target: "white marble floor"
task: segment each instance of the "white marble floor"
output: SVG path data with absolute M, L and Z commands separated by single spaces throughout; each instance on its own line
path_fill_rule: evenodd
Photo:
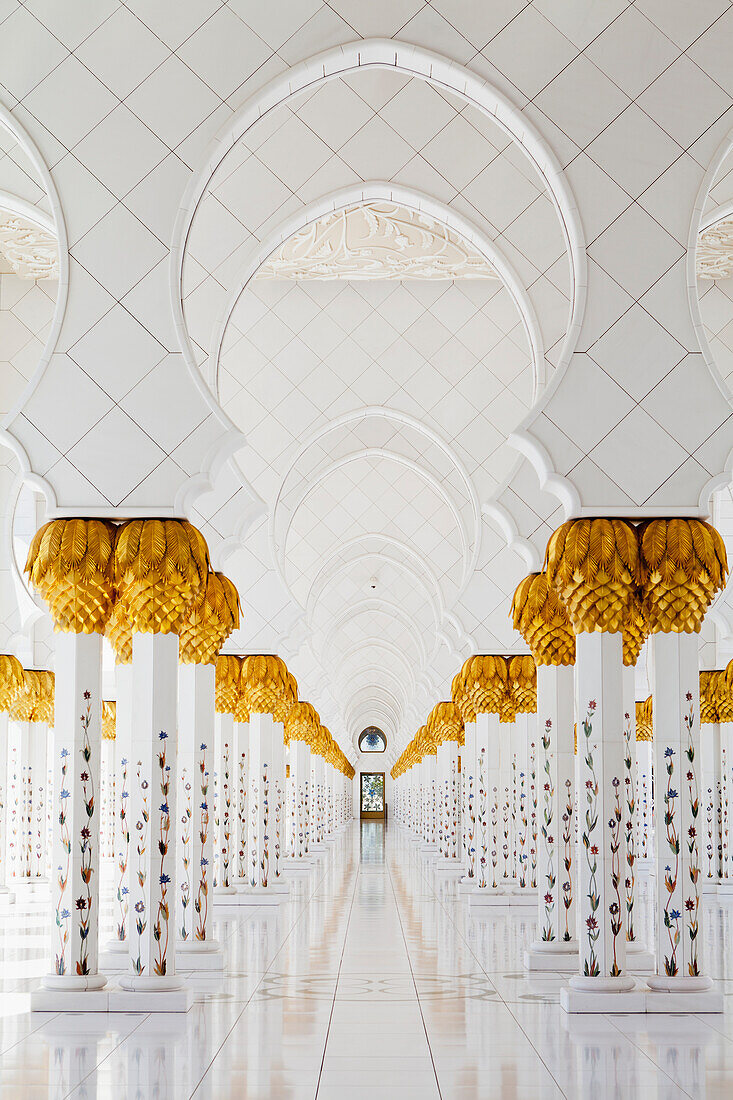
M 723 1016 L 565 1016 L 558 1004 L 559 974 L 529 979 L 521 967 L 522 948 L 534 935 L 532 915 L 485 910 L 474 918 L 451 884 L 435 882 L 402 830 L 369 823 L 354 825 L 337 841 L 318 875 L 294 880 L 290 901 L 277 909 L 215 910 L 215 931 L 224 946 L 228 970 L 220 979 L 189 977 L 198 997 L 188 1014 L 30 1014 L 29 993 L 46 969 L 48 905 L 41 889 L 18 888 L 18 904 L 0 914 L 0 1099 L 204 1098 L 261 1100 L 359 1100 L 376 1097 L 422 1100 L 464 1098 L 671 1100 L 682 1097 L 731 1098 L 733 1092 L 733 910 L 712 899 L 705 921 L 710 971 L 720 981 L 730 1007 Z M 651 919 L 649 886 L 644 883 L 640 905 L 647 930 Z M 111 929 L 111 905 L 103 911 Z

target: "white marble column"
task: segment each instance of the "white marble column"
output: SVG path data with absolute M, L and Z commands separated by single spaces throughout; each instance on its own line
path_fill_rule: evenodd
M 529 788 L 528 775 L 530 751 L 530 742 L 534 737 L 534 730 L 536 726 L 536 713 L 522 713 L 516 715 L 515 728 L 516 736 L 514 748 L 515 772 L 516 830 L 517 872 L 517 893 L 525 894 L 529 898 L 536 898 L 536 890 L 530 885 L 530 850 L 531 844 L 530 823 L 528 810 L 529 800 Z
M 461 851 L 460 846 L 460 815 L 458 766 L 459 746 L 456 740 L 443 740 L 438 747 L 437 756 L 437 782 L 441 824 L 439 856 L 451 867 L 460 872 Z
M 157 993 L 180 991 L 182 999 L 187 1000 L 181 979 L 175 973 L 175 893 L 177 830 L 176 797 L 176 765 L 178 710 L 178 659 L 179 639 L 177 634 L 144 633 L 133 631 L 132 685 L 134 716 L 131 747 L 129 804 L 131 841 L 129 872 L 130 893 L 129 972 L 119 980 L 126 991 Z
M 178 819 L 180 831 L 178 852 L 177 889 L 176 951 L 181 969 L 223 969 L 223 953 L 212 932 L 213 870 L 213 839 L 214 827 L 212 807 L 213 787 L 215 667 L 209 663 L 180 663 L 178 677 L 179 705 L 178 740 Z
M 637 854 L 636 865 L 638 869 L 649 869 L 653 863 L 654 820 L 653 815 L 653 742 L 646 740 L 637 741 L 637 777 L 636 794 L 638 827 L 637 838 Z
M 323 846 L 325 833 L 324 824 L 325 780 L 325 768 L 323 759 L 318 753 L 311 753 L 311 825 L 310 848 L 316 851 Z
M 638 808 L 636 784 L 637 762 L 635 683 L 635 667 L 624 665 L 622 674 L 624 723 L 624 820 L 626 859 L 626 871 L 625 876 L 627 965 L 635 970 L 654 970 L 654 956 L 639 937 L 639 921 L 637 915 L 637 869 L 636 865 L 638 844 Z
M 624 752 L 622 666 L 622 633 L 597 631 L 576 635 L 576 708 L 578 719 L 578 757 L 580 837 L 579 857 L 580 971 L 561 992 L 561 1005 L 569 1012 L 599 1011 L 598 1005 L 608 1002 L 608 1011 L 644 1011 L 644 993 L 634 992 L 634 979 L 626 973 L 625 888 L 626 861 L 624 820 Z
M 710 1010 L 723 1011 L 723 995 L 713 989 L 712 980 L 703 972 L 703 935 L 702 855 L 704 828 L 700 749 L 698 634 L 658 632 L 652 635 L 652 688 L 655 740 L 658 822 L 656 833 L 657 943 L 657 973 L 647 979 L 654 996 L 658 993 L 666 1011 L 685 1011 L 686 1005 L 704 1007 L 707 1000 Z
M 217 877 L 214 895 L 223 899 L 233 896 L 236 892 L 233 882 L 236 872 L 237 846 L 236 826 L 237 818 L 236 774 L 237 750 L 234 716 L 228 712 L 215 714 L 216 815 L 215 819 L 217 854 Z
M 538 759 L 539 805 L 538 860 L 538 937 L 525 954 L 525 966 L 531 970 L 560 970 L 577 968 L 579 947 L 576 933 L 577 883 L 577 857 L 583 858 L 584 850 L 577 851 L 575 844 L 574 749 L 574 666 L 539 664 L 537 668 L 537 715 L 539 754 Z
M 28 854 L 30 877 L 32 881 L 47 882 L 46 851 L 46 818 L 48 787 L 48 725 L 41 721 L 31 721 L 29 724 L 27 768 L 28 788 Z M 101 820 L 101 800 L 98 793 L 100 804 L 98 808 L 98 820 Z M 99 764 L 101 776 L 101 733 L 100 736 L 100 759 Z
M 32 1010 L 55 1010 L 61 1005 L 54 995 L 84 994 L 83 999 L 62 1002 L 75 1009 L 99 1007 L 87 991 L 99 991 L 106 985 L 106 978 L 98 972 L 99 896 L 99 840 L 100 816 L 97 802 L 99 795 L 101 747 L 101 635 L 61 633 L 55 635 L 55 675 L 54 814 L 52 876 L 53 935 L 52 940 L 53 973 L 43 978 L 43 988 L 31 994 Z
M 702 849 L 703 869 L 703 888 L 706 892 L 716 890 L 720 882 L 720 869 L 722 842 L 720 831 L 721 813 L 721 749 L 720 724 L 716 723 L 701 723 L 701 776 L 704 823 L 704 837 Z
M 288 891 L 288 885 L 278 880 L 276 872 L 277 814 L 277 765 L 274 760 L 283 753 L 283 724 L 275 721 L 271 714 L 252 712 L 249 720 L 248 839 L 248 884 L 238 887 L 238 895 L 255 903 Z
M 8 902 L 14 900 L 15 896 L 9 889 L 8 885 L 9 877 L 9 867 L 7 842 L 8 838 L 8 824 L 9 800 L 10 794 L 8 769 L 9 747 L 9 719 L 7 711 L 0 710 L 0 901 Z
M 721 766 L 721 879 L 720 890 L 723 895 L 733 890 L 733 730 L 733 722 L 720 722 Z
M 28 758 L 30 724 L 29 720 L 11 717 L 8 726 L 8 778 L 9 832 L 7 845 L 9 872 L 12 879 L 16 882 L 24 882 L 29 878 L 31 865 L 29 844 L 30 826 L 28 817 L 29 799 L 29 784 L 26 762 Z
M 499 850 L 499 868 L 501 884 L 509 888 L 513 887 L 515 883 L 512 862 L 513 834 L 512 825 L 512 748 L 514 723 L 499 720 L 498 731 L 499 770 L 498 775 L 500 849 Z
M 249 881 L 248 836 L 249 823 L 248 806 L 249 766 L 249 721 L 242 722 L 235 717 L 234 740 L 236 755 L 235 778 L 236 803 L 231 815 L 232 839 L 232 861 L 231 870 L 232 880 L 236 887 L 247 885 Z
M 116 709 L 114 753 L 115 809 L 115 828 L 114 849 L 115 869 L 114 936 L 105 946 L 104 965 L 124 966 L 128 952 L 129 912 L 129 861 L 131 840 L 130 796 L 132 737 L 133 720 L 132 663 L 116 663 L 115 670 Z
M 462 838 L 464 873 L 462 884 L 471 887 L 475 885 L 476 875 L 475 859 L 476 855 L 476 732 L 475 721 L 464 721 L 465 743 L 461 750 L 462 796 Z M 425 773 L 423 769 L 423 782 L 425 782 Z M 422 760 L 424 765 L 427 757 Z
M 291 804 L 293 845 L 292 860 L 296 863 L 309 863 L 311 800 L 311 753 L 309 745 L 303 741 L 290 739 L 290 781 L 292 785 L 292 800 Z
M 281 878 L 283 867 L 285 836 L 285 752 L 283 728 L 283 723 L 275 722 L 273 726 L 272 759 L 273 821 L 272 839 L 273 853 L 273 882 L 278 882 Z
M 476 894 L 471 896 L 472 903 L 484 900 L 488 905 L 498 894 L 504 897 L 506 892 L 501 882 L 501 857 L 502 827 L 500 803 L 499 715 L 477 711 L 475 727 L 476 765 Z
M 434 854 L 436 849 L 436 774 L 437 752 L 425 753 L 421 767 L 423 769 L 422 780 L 423 814 L 423 843 L 427 853 Z

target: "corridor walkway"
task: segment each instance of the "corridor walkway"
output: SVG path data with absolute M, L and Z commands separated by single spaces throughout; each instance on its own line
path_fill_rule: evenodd
M 731 1095 L 723 1077 L 733 1069 L 733 1017 L 567 1017 L 558 1006 L 559 975 L 529 980 L 520 966 L 522 945 L 531 937 L 532 916 L 503 913 L 473 918 L 452 885 L 436 883 L 402 830 L 372 822 L 352 825 L 332 846 L 317 875 L 293 883 L 290 902 L 279 909 L 215 910 L 215 933 L 225 947 L 227 970 L 223 979 L 189 978 L 199 997 L 188 1015 L 29 1014 L 28 993 L 45 969 L 47 903 L 40 888 L 18 887 L 18 906 L 0 915 L 0 1083 L 1 1098 L 182 1100 L 191 1096 L 221 1100 L 364 1100 L 375 1097 L 415 1100 L 485 1098 L 553 1100 L 562 1097 L 673 1100 L 683 1097 L 714 1099 Z M 710 970 L 733 1000 L 731 912 L 712 900 L 707 921 L 725 952 L 710 958 Z M 644 883 L 641 904 L 649 921 L 649 888 Z

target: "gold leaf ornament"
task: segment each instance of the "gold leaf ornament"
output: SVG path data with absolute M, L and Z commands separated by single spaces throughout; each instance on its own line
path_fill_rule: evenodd
M 709 696 L 716 717 L 709 720 L 721 723 L 733 722 L 733 693 L 730 688 L 727 677 L 727 670 L 714 670 L 707 673 L 700 672 L 700 692 L 701 722 L 706 720 L 702 717 L 703 707 L 702 695 L 703 691 L 703 675 L 707 675 L 708 679 L 706 691 Z
M 651 695 L 645 701 L 636 701 L 636 738 L 637 742 L 642 741 L 653 742 L 653 699 Z
M 635 666 L 649 631 L 643 612 L 642 602 L 640 596 L 637 592 L 632 592 L 622 633 L 623 664 L 628 667 Z
M 37 671 L 24 669 L 22 683 L 12 700 L 8 713 L 11 719 L 17 721 L 32 721 L 37 706 L 43 689 L 40 678 Z
M 186 520 L 136 519 L 125 522 L 117 529 L 113 555 L 114 578 L 118 601 L 123 605 L 134 632 L 151 633 L 179 633 L 187 617 L 190 606 L 201 594 L 209 572 L 208 548 L 202 534 Z
M 297 685 L 281 658 L 273 655 L 251 655 L 243 658 L 241 675 L 240 688 L 244 701 L 244 705 L 249 713 L 270 713 L 274 720 L 282 723 L 286 721 L 290 709 L 297 701 Z
M 548 542 L 545 565 L 548 584 L 556 591 L 566 609 L 575 633 L 602 631 L 611 633 L 622 632 L 634 592 L 639 587 L 641 575 L 637 534 L 633 525 L 623 520 L 602 518 L 568 520 L 555 531 Z
M 231 633 L 239 628 L 240 614 L 240 603 L 236 586 L 222 573 L 210 572 L 206 579 L 205 586 L 197 599 L 190 605 L 187 616 L 181 627 L 179 647 L 181 663 L 214 664 L 222 646 Z
M 311 703 L 303 700 L 295 702 L 289 711 L 285 723 L 285 736 L 288 741 L 295 741 L 310 745 L 313 741 L 316 733 L 321 724 L 318 713 Z
M 558 595 L 550 585 L 544 572 L 533 572 L 523 579 L 515 591 L 512 602 L 511 615 L 514 628 L 520 633 L 532 652 L 536 665 L 573 665 L 575 661 L 575 636 L 566 610 Z
M 36 674 L 39 687 L 36 703 L 30 721 L 46 722 L 51 728 L 54 724 L 55 708 L 55 674 L 47 670 L 38 670 Z
M 713 670 L 704 670 L 699 672 L 700 722 L 705 724 L 718 723 L 719 719 L 718 712 L 717 679 L 717 673 Z
M 450 741 L 454 741 L 460 745 L 464 744 L 464 725 L 459 708 L 451 701 L 443 701 L 436 704 L 429 714 L 426 724 L 431 735 L 437 745 Z
M 114 651 L 116 664 L 123 665 L 129 665 L 132 661 L 132 626 L 125 606 L 121 601 L 117 601 L 113 606 L 105 626 L 105 636 L 110 643 Z
M 16 656 L 5 654 L 0 654 L 0 711 L 6 712 L 10 710 L 14 697 L 21 689 L 23 685 L 23 666 Z
M 112 741 L 116 740 L 116 701 L 110 700 L 102 700 L 101 733 L 102 739 Z
M 217 713 L 235 715 L 239 696 L 239 687 L 241 668 L 241 659 L 235 655 L 219 655 L 216 660 L 215 671 L 215 709 Z
M 534 659 L 531 655 L 517 655 L 509 659 L 508 672 L 514 713 L 535 713 L 537 708 L 537 684 L 536 665 Z
M 115 526 L 107 520 L 72 518 L 52 520 L 37 531 L 30 546 L 25 568 L 31 582 L 48 605 L 56 631 L 75 633 L 103 633 L 113 604 L 114 592 L 112 562 Z
M 492 713 L 506 716 L 512 709 L 511 691 L 509 681 L 508 663 L 504 656 L 496 655 L 477 655 L 468 659 L 464 664 L 462 671 L 465 692 L 471 700 L 475 714 L 484 713 Z
M 650 632 L 698 633 L 706 613 L 717 592 L 724 587 L 728 571 L 727 557 L 724 542 L 716 529 L 704 520 L 674 518 L 649 520 L 639 526 L 643 610 Z

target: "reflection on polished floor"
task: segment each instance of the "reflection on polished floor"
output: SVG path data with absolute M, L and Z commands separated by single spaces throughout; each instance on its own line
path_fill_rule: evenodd
M 226 949 L 227 970 L 223 979 L 189 977 L 198 997 L 189 1014 L 29 1014 L 28 993 L 45 969 L 47 902 L 39 888 L 19 887 L 17 904 L 0 915 L 3 996 L 0 1005 L 0 1095 L 4 1098 L 141 1098 L 262 1098 L 290 1100 L 390 1097 L 420 1100 L 481 1097 L 523 1100 L 559 1098 L 723 1098 L 733 1094 L 733 1016 L 567 1016 L 557 1003 L 562 976 L 527 977 L 521 966 L 522 947 L 532 936 L 533 917 L 494 911 L 473 917 L 452 884 L 436 882 L 401 829 L 366 821 L 346 828 L 315 875 L 292 882 L 290 901 L 277 909 L 215 910 L 215 933 Z M 732 911 L 710 898 L 707 917 L 710 971 L 733 1002 Z M 641 890 L 647 930 L 651 919 L 649 882 Z

